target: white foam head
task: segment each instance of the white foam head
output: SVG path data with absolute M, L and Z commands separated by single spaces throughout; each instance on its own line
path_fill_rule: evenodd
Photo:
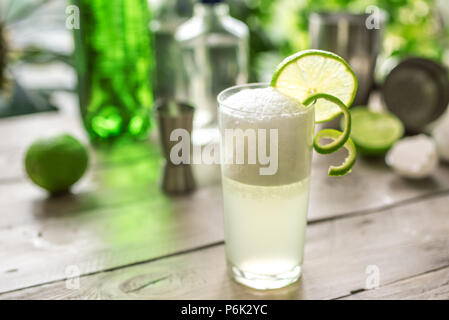
M 314 110 L 313 106 L 306 107 L 299 102 L 284 95 L 272 87 L 249 89 L 241 90 L 228 97 L 221 102 L 219 112 L 222 142 L 225 140 L 224 133 L 226 129 L 239 129 L 243 130 L 252 129 L 257 132 L 261 129 L 265 129 L 267 133 L 272 129 L 276 129 L 278 133 L 278 170 L 275 175 L 269 176 L 260 175 L 259 168 L 264 166 L 248 164 L 223 164 L 223 171 L 225 176 L 244 183 L 256 185 L 282 185 L 296 182 L 308 177 L 310 173 L 310 166 L 314 128 Z M 228 156 L 233 157 L 233 150 L 222 144 L 222 148 L 226 162 L 229 161 Z M 243 144 L 246 153 L 258 151 L 256 145 L 251 146 L 244 140 Z M 243 147 L 241 143 L 235 148 Z
M 247 113 L 251 113 L 257 116 L 266 115 L 284 115 L 293 114 L 305 110 L 305 107 L 297 101 L 281 93 L 272 87 L 265 87 L 267 88 L 245 89 L 225 99 L 224 104 L 229 107 L 236 110 Z

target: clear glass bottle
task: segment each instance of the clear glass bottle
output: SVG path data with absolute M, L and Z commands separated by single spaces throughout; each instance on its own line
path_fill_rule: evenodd
M 192 16 L 193 0 L 148 0 L 153 13 L 153 19 L 150 24 L 150 29 L 154 35 L 154 41 L 156 61 L 154 76 L 153 91 L 155 99 L 162 98 L 175 98 L 175 85 L 174 81 L 177 77 L 176 75 L 181 67 L 178 45 L 175 40 L 175 33 L 178 27 Z
M 178 74 L 181 78 L 177 86 L 177 98 L 185 100 L 193 104 L 196 108 L 194 119 L 195 127 L 215 126 L 217 119 L 217 105 L 216 98 L 219 92 L 230 86 L 247 83 L 248 77 L 248 42 L 249 32 L 247 27 L 244 23 L 233 18 L 229 14 L 229 9 L 228 5 L 219 0 L 200 0 L 194 7 L 194 16 L 179 27 L 176 33 L 176 39 L 180 46 L 182 59 L 182 72 Z

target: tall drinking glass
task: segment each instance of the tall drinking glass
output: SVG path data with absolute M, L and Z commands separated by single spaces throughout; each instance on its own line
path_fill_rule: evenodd
M 288 101 L 299 106 L 295 109 L 285 110 L 285 103 L 269 96 L 270 92 L 281 95 L 266 84 L 250 84 L 228 88 L 218 95 L 219 109 L 219 124 L 221 140 L 220 146 L 222 177 L 226 255 L 230 274 L 238 282 L 256 289 L 271 289 L 283 287 L 296 281 L 301 275 L 308 207 L 310 176 L 315 117 L 314 106 L 305 107 L 296 102 Z M 250 98 L 238 101 L 229 98 L 243 91 L 243 90 L 266 89 L 252 109 Z

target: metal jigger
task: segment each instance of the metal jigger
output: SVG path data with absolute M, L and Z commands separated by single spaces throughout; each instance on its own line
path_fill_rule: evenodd
M 161 187 L 167 194 L 180 194 L 187 193 L 195 189 L 195 183 L 190 164 L 185 163 L 177 164 L 172 163 L 170 156 L 170 152 L 173 146 L 181 142 L 178 141 L 170 141 L 170 136 L 175 129 L 184 129 L 188 132 L 189 142 L 189 150 L 191 150 L 191 135 L 192 129 L 194 108 L 187 104 L 178 102 L 174 100 L 164 99 L 156 102 L 156 115 L 158 123 L 160 140 L 164 157 L 166 161 L 165 163 Z M 189 158 L 190 161 L 190 153 Z

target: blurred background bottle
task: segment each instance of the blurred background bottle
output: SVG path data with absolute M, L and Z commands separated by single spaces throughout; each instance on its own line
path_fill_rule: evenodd
M 175 97 L 175 92 L 177 75 L 182 67 L 179 54 L 179 47 L 175 40 L 175 32 L 178 27 L 192 16 L 193 6 L 193 0 L 149 0 L 150 7 L 153 12 L 153 18 L 150 24 L 150 29 L 154 35 L 154 43 L 156 62 L 154 73 L 153 91 L 155 99 L 164 98 L 170 99 Z
M 183 66 L 182 71 L 179 75 L 181 79 L 176 92 L 178 98 L 189 102 L 196 107 L 194 119 L 195 127 L 215 126 L 217 118 L 217 105 L 216 98 L 219 92 L 230 86 L 246 83 L 248 78 L 248 28 L 244 23 L 233 18 L 229 14 L 229 9 L 228 5 L 219 0 L 201 0 L 195 4 L 193 17 L 179 27 L 176 33 L 176 39 L 180 46 Z
M 141 139 L 146 137 L 150 126 L 150 113 L 153 101 L 150 76 L 154 64 L 151 45 L 152 41 L 148 27 L 150 20 L 150 12 L 146 0 L 75 0 L 74 3 L 80 8 L 80 28 L 75 30 L 75 57 L 77 66 L 79 99 L 82 117 L 86 129 L 92 141 L 106 140 L 124 137 Z

